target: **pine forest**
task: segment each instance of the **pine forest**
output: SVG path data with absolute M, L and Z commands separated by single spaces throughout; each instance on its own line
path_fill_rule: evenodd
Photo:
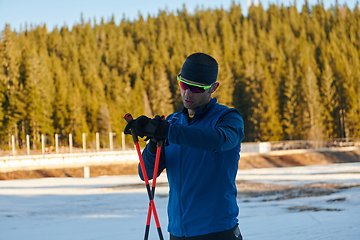
M 73 135 L 74 145 L 81 146 L 82 133 L 86 133 L 89 143 L 94 141 L 97 131 L 103 140 L 112 132 L 120 137 L 126 123 L 122 117 L 129 112 L 135 117 L 145 114 L 149 116 L 166 115 L 183 108 L 176 77 L 187 56 L 195 52 L 204 52 L 214 57 L 219 63 L 219 87 L 214 96 L 221 103 L 238 109 L 243 116 L 245 128 L 245 142 L 259 141 L 308 140 L 360 137 L 360 11 L 357 5 L 353 9 L 335 4 L 326 10 L 321 0 L 317 5 L 310 6 L 307 2 L 298 10 L 294 4 L 289 7 L 275 5 L 250 7 L 247 16 L 242 15 L 242 6 L 234 3 L 227 9 L 197 9 L 191 15 L 185 7 L 175 12 L 160 11 L 156 17 L 139 15 L 135 21 L 124 19 L 115 23 L 114 16 L 107 21 L 86 20 L 79 16 L 80 21 L 69 29 L 66 25 L 49 31 L 46 26 L 27 26 L 19 32 L 11 31 L 9 25 L 2 27 L 0 37 L 0 148 L 6 148 L 11 135 L 15 136 L 18 149 L 24 147 L 26 135 L 30 135 L 33 146 L 41 144 L 40 134 L 45 134 L 51 143 L 54 134 L 58 134 L 60 139 L 65 142 L 69 134 Z M 106 139 L 100 144 L 106 145 Z

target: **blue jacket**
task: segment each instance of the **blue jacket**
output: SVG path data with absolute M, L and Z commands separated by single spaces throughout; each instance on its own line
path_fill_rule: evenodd
M 162 149 L 158 173 L 160 174 L 165 167 L 169 184 L 168 218 L 169 219 L 168 230 L 172 235 L 180 237 L 184 236 L 188 237 L 228 230 L 235 226 L 238 221 L 237 217 L 239 212 L 236 200 L 237 191 L 235 181 L 238 167 L 240 147 L 241 142 L 244 137 L 244 131 L 243 120 L 240 113 L 235 109 L 218 104 L 216 99 L 212 99 L 203 111 L 202 107 L 197 108 L 194 117 L 190 119 L 185 108 L 180 112 L 169 115 L 167 119 L 170 123 L 168 138 L 169 144 Z M 147 145 L 142 154 L 149 179 L 152 178 L 154 168 L 155 154 L 151 153 Z M 141 171 L 139 167 L 139 174 L 142 179 Z

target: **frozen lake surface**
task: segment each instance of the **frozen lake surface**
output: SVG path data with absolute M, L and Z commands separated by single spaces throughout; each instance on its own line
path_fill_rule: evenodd
M 41 179 L 0 181 L 0 240 L 65 240 L 136 240 L 143 239 L 145 223 L 148 209 L 148 197 L 144 186 L 137 176 L 106 176 L 86 179 L 80 178 L 47 178 Z M 318 166 L 240 170 L 236 179 L 269 184 L 302 186 L 313 183 L 331 183 L 355 185 L 328 195 L 294 198 L 282 200 L 264 201 L 265 196 L 238 198 L 240 227 L 245 240 L 275 239 L 279 240 L 298 239 L 337 239 L 360 240 L 360 163 Z M 158 180 L 159 185 L 156 190 L 155 202 L 165 239 L 170 239 L 167 230 L 167 213 L 168 189 L 165 173 Z M 152 240 L 159 239 L 153 219 L 149 239 Z

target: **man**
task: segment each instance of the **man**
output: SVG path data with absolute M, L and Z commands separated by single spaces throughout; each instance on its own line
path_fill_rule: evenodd
M 156 151 L 156 141 L 165 140 L 167 144 L 162 148 L 159 166 L 158 175 L 166 168 L 169 185 L 168 220 L 169 218 L 168 229 L 170 233 L 170 240 L 182 239 L 205 240 L 229 240 L 242 239 L 237 218 L 239 211 L 236 200 L 237 191 L 235 182 L 238 166 L 240 147 L 241 142 L 244 137 L 244 128 L 241 114 L 235 109 L 217 103 L 216 98 L 210 98 L 219 86 L 217 81 L 218 65 L 215 59 L 205 53 L 195 53 L 187 57 L 177 78 L 179 84 L 184 107 L 182 111 L 170 115 L 164 120 L 158 117 L 153 119 L 143 116 L 130 122 L 125 129 L 126 134 L 131 128 L 140 137 L 146 136 L 151 139 L 142 154 L 149 180 L 153 175 Z M 139 175 L 143 179 L 141 171 L 139 166 Z

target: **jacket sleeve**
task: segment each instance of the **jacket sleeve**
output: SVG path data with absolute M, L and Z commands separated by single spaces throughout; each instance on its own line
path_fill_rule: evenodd
M 236 109 L 232 109 L 221 116 L 215 127 L 204 127 L 186 126 L 178 124 L 171 124 L 169 130 L 168 138 L 170 142 L 176 144 L 184 146 L 198 149 L 206 151 L 219 152 L 229 150 L 235 147 L 240 144 L 244 137 L 244 126 L 242 116 Z
M 156 155 L 150 151 L 149 150 L 149 144 L 152 144 L 149 142 L 143 151 L 142 154 L 143 159 L 144 163 L 148 178 L 150 181 L 153 177 L 153 171 L 154 173 Z M 158 177 L 165 168 L 165 160 L 163 156 L 164 156 L 164 148 L 163 146 L 161 152 L 160 157 L 158 171 L 157 175 Z M 144 180 L 144 177 L 141 168 L 140 164 L 139 162 L 138 169 L 138 173 L 141 179 Z

